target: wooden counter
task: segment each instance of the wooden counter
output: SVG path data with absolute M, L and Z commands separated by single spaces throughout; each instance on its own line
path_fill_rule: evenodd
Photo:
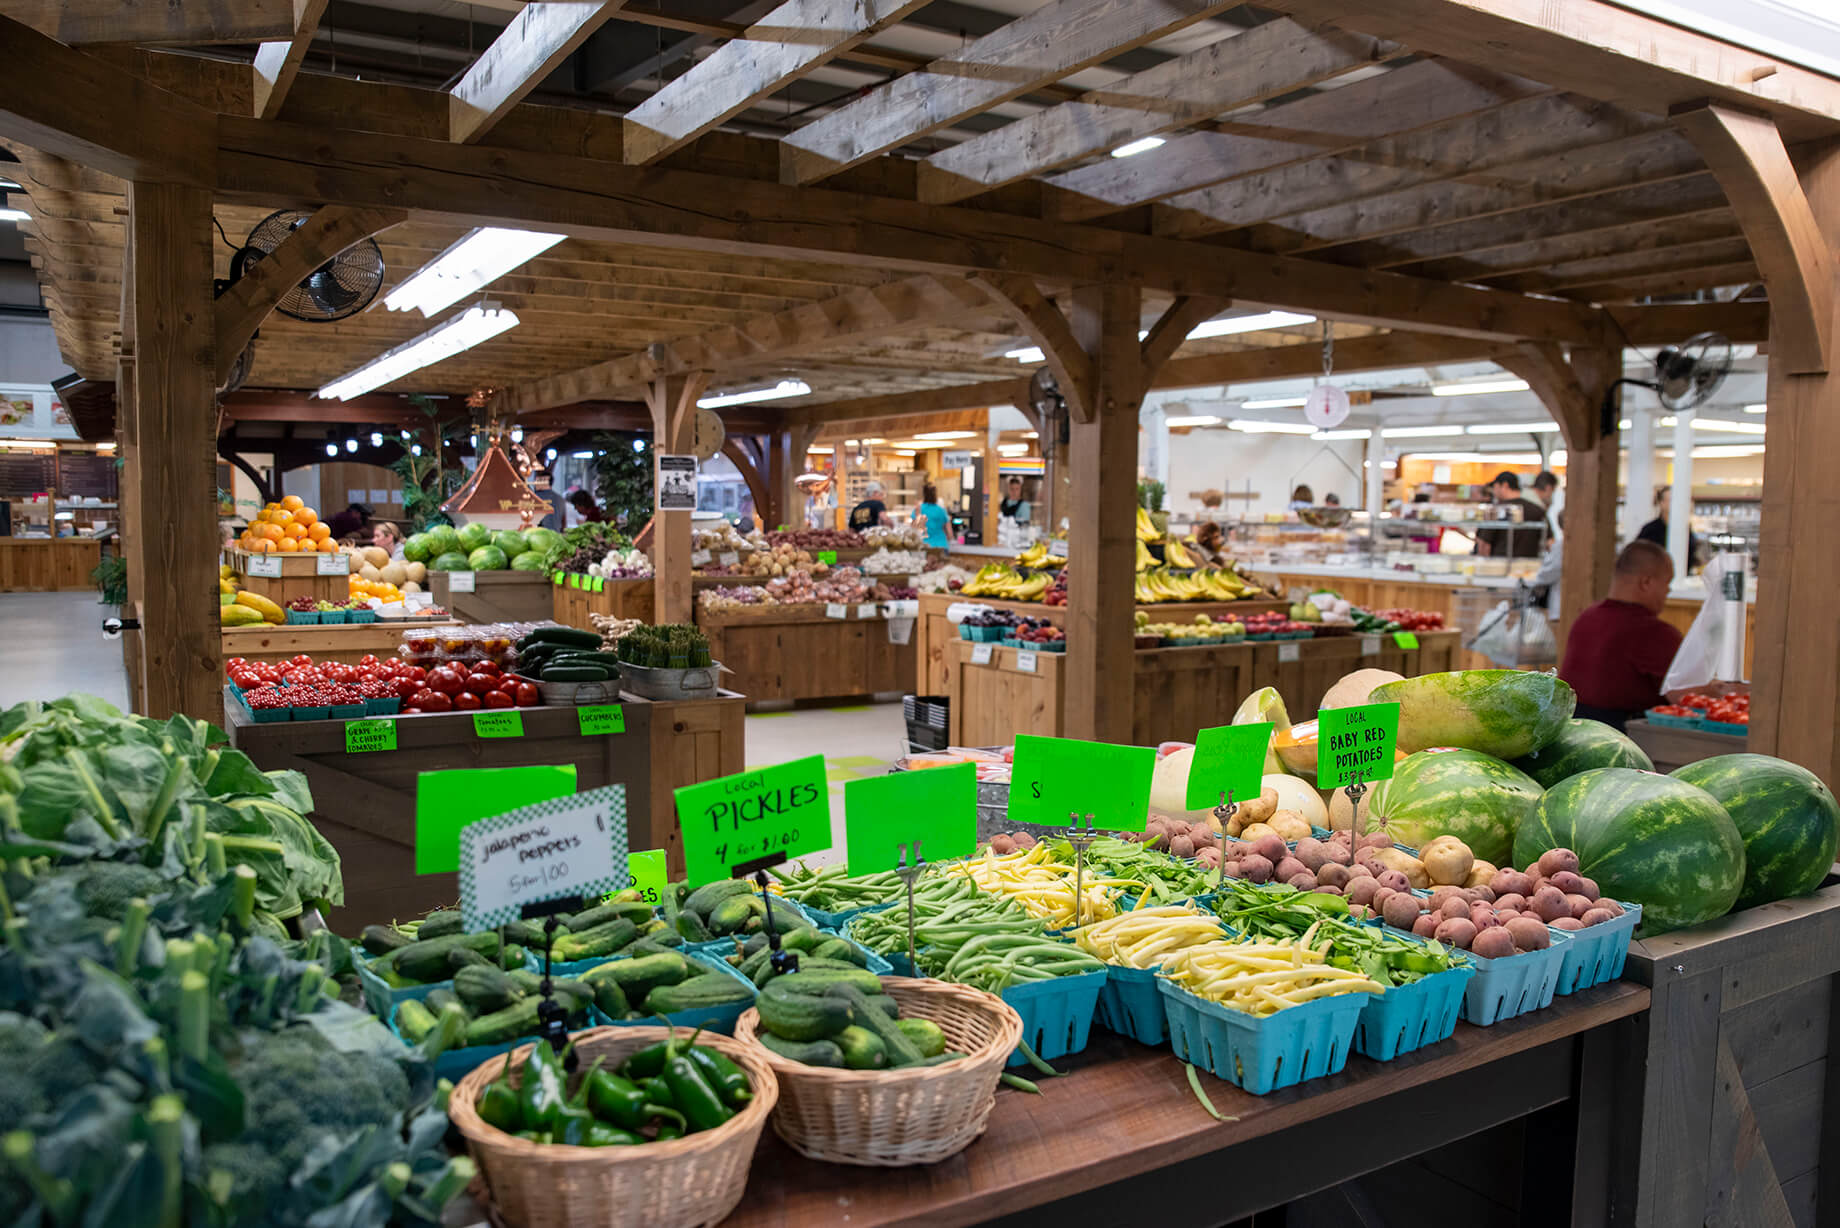
M 552 581 L 548 574 L 527 571 L 502 570 L 479 572 L 428 572 L 426 586 L 436 605 L 448 610 L 460 621 L 472 624 L 545 621 L 553 618 Z M 473 589 L 469 592 L 454 592 L 454 575 L 471 576 Z
M 651 578 L 606 581 L 599 592 L 567 585 L 553 585 L 549 617 L 562 624 L 592 631 L 597 630 L 590 617 L 593 613 L 615 618 L 652 621 L 654 608 L 654 583 Z
M 1656 772 L 1669 773 L 1686 764 L 1727 754 L 1743 753 L 1747 747 L 1747 736 L 1657 725 L 1643 719 L 1628 721 L 1626 733 L 1652 759 Z
M 382 658 L 397 656 L 403 634 L 408 630 L 461 625 L 453 620 L 379 620 L 366 624 L 284 625 L 261 624 L 222 628 L 222 651 L 224 659 L 239 657 L 252 662 L 281 662 L 303 652 L 318 662 L 359 663 L 366 654 Z
M 101 560 L 101 542 L 91 538 L 40 538 L 0 537 L 0 592 L 93 591 L 96 585 L 89 576 Z
M 904 644 L 889 640 L 889 620 L 878 614 L 870 618 L 859 617 L 860 605 L 846 605 L 847 619 L 829 618 L 824 604 L 743 607 L 714 611 L 698 609 L 695 620 L 709 640 L 712 656 L 729 671 L 724 681 L 752 701 L 839 698 L 908 691 L 916 675 L 916 647 L 912 634 Z

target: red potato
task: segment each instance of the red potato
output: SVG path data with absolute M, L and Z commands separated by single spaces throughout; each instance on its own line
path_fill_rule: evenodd
M 1555 888 L 1548 885 L 1537 889 L 1530 903 L 1532 911 L 1545 921 L 1549 923 L 1561 916 L 1571 915 L 1565 899 L 1564 895 Z
M 1357 860 L 1349 869 L 1351 879 L 1368 878 L 1376 878 L 1378 872 L 1374 863 Z
M 1446 919 L 1462 919 L 1468 921 L 1471 905 L 1460 897 L 1451 897 L 1445 901 L 1441 908 L 1433 910 Z
M 1413 929 L 1419 919 L 1421 912 L 1417 898 L 1403 892 L 1396 892 L 1381 904 L 1381 915 L 1386 924 L 1398 929 Z
M 1319 883 L 1315 889 L 1318 893 L 1339 896 L 1344 894 L 1343 889 L 1339 887 L 1326 885 Z
M 1518 893 L 1509 893 L 1497 896 L 1494 902 L 1498 909 L 1510 909 L 1520 910 L 1525 908 L 1527 904 L 1527 897 Z
M 1270 881 L 1275 870 L 1274 862 L 1260 853 L 1253 853 L 1242 858 L 1239 864 L 1242 875 L 1250 881 L 1256 883 L 1264 883 Z
M 1596 902 L 1597 907 L 1610 913 L 1613 918 L 1623 915 L 1626 910 L 1617 901 L 1600 897 Z
M 1588 876 L 1581 876 L 1582 884 L 1578 892 L 1594 900 L 1601 899 L 1602 893 L 1596 881 Z
M 1384 848 L 1393 847 L 1394 842 L 1390 836 L 1383 832 L 1369 832 L 1362 835 L 1359 842 L 1359 847 L 1363 849 L 1370 848 Z
M 1585 928 L 1583 922 L 1577 918 L 1568 916 L 1560 918 L 1552 923 L 1552 928 L 1568 931 L 1576 931 Z
M 1468 918 L 1447 918 L 1436 926 L 1433 935 L 1438 942 L 1468 950 L 1478 933 L 1478 928 Z
M 1497 897 L 1492 888 L 1486 885 L 1465 888 L 1472 900 L 1486 902 L 1493 902 Z
M 1173 856 L 1184 859 L 1192 858 L 1196 851 L 1195 843 L 1188 835 L 1182 834 L 1171 838 L 1169 842 L 1169 851 Z
M 1295 859 L 1306 869 L 1313 872 L 1328 860 L 1327 846 L 1323 842 L 1311 837 L 1299 841 L 1294 852 Z
M 1430 913 L 1420 915 L 1410 928 L 1415 935 L 1422 937 L 1429 938 L 1434 936 L 1438 923 Z
M 1018 848 L 1025 849 L 1034 847 L 1038 839 L 1030 833 L 1017 832 L 1011 835 Z
M 1315 875 L 1306 871 L 1289 879 L 1285 880 L 1289 885 L 1301 891 L 1314 891 L 1317 885 Z
M 1583 877 L 1573 871 L 1561 871 L 1549 877 L 1548 883 L 1566 895 L 1583 894 Z
M 1346 892 L 1347 898 L 1357 904 L 1365 905 L 1371 903 L 1379 885 L 1376 880 L 1370 877 L 1357 877 L 1351 880 L 1347 886 Z
M 1512 938 L 1506 929 L 1498 926 L 1482 930 L 1478 933 L 1471 946 L 1472 954 L 1487 959 L 1505 958 L 1517 954 Z
M 1570 917 L 1580 919 L 1595 907 L 1595 902 L 1579 894 L 1567 894 L 1565 899 Z
M 1347 843 L 1343 842 L 1333 842 L 1325 844 L 1325 861 L 1329 863 L 1338 864 L 1346 866 L 1352 864 L 1353 858 Z
M 1386 900 L 1398 894 L 1396 890 L 1390 887 L 1382 886 L 1377 884 L 1373 896 L 1369 902 L 1369 906 L 1373 909 L 1376 914 L 1380 913 L 1384 906 Z
M 1506 923 L 1505 927 L 1518 950 L 1529 951 L 1546 949 L 1550 944 L 1550 936 L 1544 923 L 1530 917 L 1520 917 Z
M 1197 864 L 1211 869 L 1218 868 L 1221 863 L 1221 852 L 1219 848 L 1211 846 L 1199 850 L 1196 855 Z
M 1388 869 L 1381 872 L 1377 875 L 1377 880 L 1382 887 L 1391 889 L 1397 892 L 1409 891 L 1410 883 L 1405 874 L 1397 870 Z
M 1322 886 L 1340 888 L 1344 887 L 1350 880 L 1352 876 L 1348 867 L 1338 864 L 1331 863 L 1323 865 L 1316 873 L 1317 882 Z
M 1278 880 L 1288 882 L 1300 874 L 1311 874 L 1312 870 L 1307 863 L 1295 856 L 1286 856 L 1276 865 L 1275 876 Z
M 1283 839 L 1274 833 L 1267 833 L 1251 843 L 1252 851 L 1263 857 L 1273 866 L 1284 859 L 1290 852 Z
M 1524 914 L 1518 909 L 1505 909 L 1497 907 L 1496 917 L 1504 924 L 1509 920 L 1522 916 Z
M 1489 884 L 1499 898 L 1507 894 L 1530 895 L 1533 889 L 1529 876 L 1513 869 L 1501 869 L 1493 876 Z
M 1581 927 L 1585 928 L 1606 923 L 1614 919 L 1613 914 L 1599 907 L 1593 907 L 1580 918 Z
M 1454 899 L 1468 903 L 1461 888 L 1445 885 L 1441 885 L 1432 889 L 1427 906 L 1430 910 L 1435 911 L 1441 910 L 1445 904 Z
M 1540 874 L 1550 877 L 1560 872 L 1568 871 L 1576 875 L 1579 871 L 1579 860 L 1575 851 L 1565 848 L 1554 848 L 1542 854 L 1537 863 Z

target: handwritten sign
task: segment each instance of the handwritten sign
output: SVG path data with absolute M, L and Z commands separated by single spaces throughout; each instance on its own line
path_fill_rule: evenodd
M 911 846 L 918 841 L 921 857 L 930 862 L 970 855 L 976 847 L 977 782 L 975 765 L 968 762 L 940 768 L 898 772 L 846 782 L 844 798 L 848 868 L 852 875 L 873 873 L 897 867 L 901 844 L 909 845 L 909 864 L 913 864 Z
M 316 574 L 322 576 L 343 576 L 349 573 L 348 555 L 336 553 L 319 553 L 316 558 Z
M 397 749 L 396 724 L 395 720 L 347 720 L 345 724 L 345 751 L 349 754 L 382 751 L 393 751 Z
M 739 563 L 739 556 L 738 552 L 730 551 L 726 551 L 717 556 L 717 560 L 720 565 L 726 567 L 736 567 Z
M 847 606 L 841 603 L 827 603 L 825 609 L 825 616 L 830 619 L 846 619 L 848 615 Z
M 1365 783 L 1393 777 L 1400 706 L 1397 702 L 1322 710 L 1319 714 L 1317 769 L 1318 788 L 1339 788 L 1358 781 Z
M 546 801 L 473 822 L 460 831 L 459 883 L 463 921 L 469 931 L 483 930 L 519 919 L 527 905 L 574 896 L 592 900 L 629 883 L 625 786 L 616 784 L 585 793 Z
M 1093 815 L 1093 826 L 1102 830 L 1143 831 L 1147 825 L 1149 793 L 1156 760 L 1155 749 L 1061 738 L 1021 735 L 1016 738 L 1007 816 L 1014 822 L 1067 825 L 1070 814 Z
M 1396 645 L 1403 650 L 1416 650 L 1421 646 L 1415 633 L 1407 631 L 1394 632 L 1393 637 Z
M 588 705 L 577 707 L 579 730 L 582 736 L 601 736 L 623 733 L 625 729 L 623 709 L 620 705 Z
M 1035 673 L 1037 669 L 1037 650 L 1018 649 L 1016 655 L 1016 669 L 1021 672 Z
M 665 892 L 668 888 L 666 857 L 664 850 L 645 850 L 628 853 L 628 869 L 632 879 L 632 887 L 639 892 L 641 902 L 656 906 L 662 904 Z
M 459 834 L 468 824 L 542 801 L 575 794 L 576 770 L 573 764 L 484 769 L 462 769 L 422 772 L 416 780 L 415 836 L 416 874 L 454 872 L 459 866 Z
M 1190 763 L 1185 804 L 1191 810 L 1219 804 L 1224 792 L 1237 801 L 1247 801 L 1257 798 L 1261 791 L 1264 766 L 1274 727 L 1266 722 L 1224 726 L 1201 730 L 1197 736 L 1196 748 Z
M 859 620 L 876 618 L 878 614 L 878 606 L 874 603 L 862 603 L 857 606 L 857 616 Z
M 994 645 L 989 642 L 980 642 L 973 645 L 971 660 L 974 665 L 988 665 L 992 658 Z
M 270 554 L 257 554 L 249 557 L 245 570 L 247 575 L 256 577 L 277 578 L 281 576 L 281 561 L 278 556 Z
M 450 594 L 476 593 L 476 572 L 469 570 L 448 572 L 449 588 Z
M 693 567 L 705 567 L 711 562 L 711 552 L 706 549 L 698 549 L 691 552 L 691 563 Z
M 772 767 L 737 774 L 676 789 L 675 796 L 681 824 L 689 883 L 698 885 L 730 876 L 736 867 L 764 859 L 782 860 L 831 847 L 831 829 L 828 785 L 823 755 L 814 755 Z
M 521 713 L 514 710 L 498 710 L 494 711 L 480 711 L 473 713 L 473 726 L 475 735 L 481 738 L 518 738 L 524 736 Z

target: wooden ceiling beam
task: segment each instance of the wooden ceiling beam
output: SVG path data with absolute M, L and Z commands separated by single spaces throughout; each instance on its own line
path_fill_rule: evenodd
M 295 29 L 294 0 L 237 0 L 233 5 L 216 0 L 0 0 L 0 16 L 25 25 L 65 45 L 107 44 L 186 45 L 221 43 L 244 43 L 291 37 Z
M 810 184 L 1064 76 L 1234 7 L 1228 0 L 1053 0 L 970 43 L 960 51 L 929 63 L 925 70 L 908 74 L 808 124 L 781 140 L 781 179 L 787 184 Z
M 520 100 L 566 60 L 595 30 L 619 9 L 625 0 L 535 0 L 525 5 L 453 88 L 449 96 L 450 139 L 461 144 L 479 142 Z
M 1321 35 L 1281 18 L 1137 73 L 1072 101 L 1034 113 L 931 154 L 919 166 L 919 199 L 946 204 L 1110 150 L 1132 140 L 1158 134 L 1266 100 L 1393 57 L 1404 50 L 1395 44 L 1331 31 Z
M 1415 275 L 1474 282 L 1520 273 L 1536 273 L 1552 265 L 1582 260 L 1655 252 L 1687 244 L 1742 235 L 1734 214 L 1727 209 L 1660 221 L 1639 221 L 1626 225 L 1516 243 L 1467 256 L 1428 261 L 1413 268 Z
M 1742 260 L 1719 266 L 1704 266 L 1689 270 L 1673 270 L 1629 275 L 1612 282 L 1588 283 L 1566 288 L 1566 295 L 1580 300 L 1601 303 L 1633 302 L 1654 297 L 1667 297 L 1732 286 L 1742 287 L 1761 283 L 1763 278 L 1760 268 L 1754 260 Z
M 1622 278 L 1731 265 L 1751 259 L 1748 241 L 1740 234 L 1660 249 L 1555 263 L 1534 272 L 1499 275 L 1484 280 L 1499 287 L 1519 292 L 1552 293 L 1595 284 L 1613 283 Z
M 290 37 L 262 43 L 256 51 L 253 62 L 252 113 L 258 119 L 277 118 L 309 49 L 327 5 L 327 0 L 293 0 L 294 22 Z
M 1093 365 L 1090 356 L 1074 335 L 1070 322 L 1059 306 L 1043 295 L 1033 280 L 1020 275 L 982 274 L 980 278 L 1040 350 L 1076 421 L 1091 422 L 1095 412 L 1092 396 Z

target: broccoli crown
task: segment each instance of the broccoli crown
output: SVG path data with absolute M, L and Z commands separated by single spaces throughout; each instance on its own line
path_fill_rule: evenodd
M 92 861 L 77 872 L 77 894 L 86 911 L 92 915 L 118 920 L 124 916 L 127 904 L 132 898 L 152 896 L 163 892 L 168 886 L 167 878 L 157 871 L 137 863 L 113 861 Z
M 409 1093 L 406 1077 L 398 1065 L 381 1055 L 336 1051 L 312 1026 L 300 1025 L 262 1036 L 231 1068 L 245 1095 L 245 1130 L 239 1141 L 262 1148 L 291 1172 L 324 1133 L 343 1134 L 372 1125 L 398 1126 Z

